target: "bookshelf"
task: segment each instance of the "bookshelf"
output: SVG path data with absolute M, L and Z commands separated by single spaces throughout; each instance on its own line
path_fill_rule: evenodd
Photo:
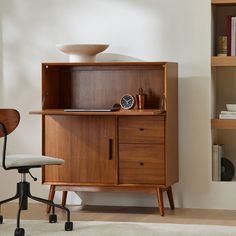
M 236 119 L 219 119 L 219 115 L 221 111 L 226 110 L 226 104 L 236 104 L 236 56 L 217 56 L 217 47 L 219 36 L 228 36 L 228 30 L 227 16 L 236 16 L 236 0 L 211 0 L 212 12 L 212 54 L 211 59 L 212 81 L 212 117 L 211 121 L 212 137 L 212 144 L 224 144 L 224 156 L 233 164 L 236 170 Z M 235 174 L 232 181 L 236 181 Z

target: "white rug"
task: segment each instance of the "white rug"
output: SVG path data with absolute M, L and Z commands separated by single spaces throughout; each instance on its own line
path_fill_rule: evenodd
M 108 222 L 86 221 L 74 222 L 74 231 L 64 231 L 64 222 L 59 222 L 55 224 L 51 224 L 45 221 L 27 220 L 23 220 L 21 226 L 21 227 L 25 228 L 26 233 L 25 236 L 93 236 L 236 236 L 236 227 L 230 226 L 203 225 L 185 224 L 178 224 L 156 223 L 137 223 L 115 222 Z M 16 225 L 16 222 L 12 220 L 5 220 L 4 224 L 0 225 L 0 236 L 13 236 Z

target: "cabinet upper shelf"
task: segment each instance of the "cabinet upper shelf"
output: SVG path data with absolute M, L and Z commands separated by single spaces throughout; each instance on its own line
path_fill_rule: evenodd
M 211 66 L 213 67 L 228 66 L 236 66 L 236 56 L 212 56 L 211 61 Z

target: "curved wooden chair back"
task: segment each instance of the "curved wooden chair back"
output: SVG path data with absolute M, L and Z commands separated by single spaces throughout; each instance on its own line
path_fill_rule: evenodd
M 15 130 L 19 123 L 20 119 L 20 115 L 18 111 L 14 109 L 0 109 L 0 137 L 4 137 L 5 136 L 5 132 L 4 132 L 2 124 L 4 125 L 6 130 L 6 134 L 8 135 Z

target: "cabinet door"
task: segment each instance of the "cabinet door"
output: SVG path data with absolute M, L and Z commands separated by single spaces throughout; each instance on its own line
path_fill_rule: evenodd
M 61 166 L 50 166 L 46 167 L 45 176 L 45 181 L 48 182 L 75 183 L 117 183 L 116 138 L 116 118 L 111 116 L 107 117 L 103 116 L 51 116 L 45 119 L 45 154 L 62 158 L 65 160 L 65 164 Z
M 48 114 L 45 118 L 44 124 L 43 145 L 43 154 L 48 156 L 60 158 L 66 161 L 63 165 L 56 165 L 54 166 L 50 165 L 44 167 L 43 176 L 43 182 L 54 182 L 52 183 L 61 182 L 70 182 L 72 177 L 71 172 L 71 131 L 71 118 L 68 116 L 58 116 L 54 115 L 50 116 Z
M 96 116 L 81 116 L 79 117 L 73 117 L 72 120 L 71 141 L 72 147 L 71 151 L 72 159 L 71 166 L 72 164 L 73 174 L 79 182 L 86 183 L 117 183 L 116 155 L 116 117 Z

